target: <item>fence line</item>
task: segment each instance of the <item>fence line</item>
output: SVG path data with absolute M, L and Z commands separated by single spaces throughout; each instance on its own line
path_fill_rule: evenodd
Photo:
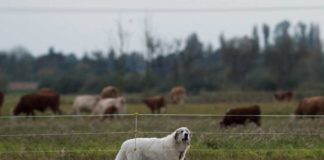
M 137 139 L 138 125 L 138 113 L 135 113 L 135 122 L 134 133 L 134 137 L 135 141 L 134 139 L 135 144 L 134 151 L 136 151 L 137 143 Z
M 304 150 L 309 151 L 307 150 L 316 151 L 324 151 L 324 148 L 299 148 L 289 149 L 285 148 L 275 149 L 229 149 L 225 148 L 221 149 L 203 149 L 195 148 L 191 148 L 190 147 L 189 152 L 193 152 L 197 151 L 202 152 L 200 151 L 219 152 L 240 152 L 253 151 L 257 152 L 266 151 L 302 151 Z M 0 154 L 6 154 L 15 153 L 13 154 L 22 153 L 63 153 L 61 154 L 67 153 L 86 152 L 116 152 L 120 150 L 118 149 L 106 149 L 80 150 L 67 150 L 64 148 L 60 150 L 23 150 L 17 151 L 19 150 L 8 151 L 4 151 L 0 152 Z M 165 149 L 162 151 L 174 151 L 171 149 Z
M 286 11 L 302 11 L 300 10 L 309 11 L 324 11 L 324 6 L 272 6 L 270 7 L 244 7 L 222 8 L 166 8 L 75 8 L 67 7 L 61 8 L 63 7 L 0 7 L 0 12 L 7 13 L 52 13 L 50 12 L 57 13 L 71 13 L 77 12 L 85 13 L 83 12 L 90 13 L 146 13 L 150 12 L 155 13 L 175 13 L 198 12 L 203 12 L 201 13 L 210 12 L 263 12 Z
M 93 115 L 49 115 L 29 116 L 1 116 L 0 119 L 5 119 L 28 118 L 71 118 L 90 117 L 94 117 L 113 116 L 158 116 L 163 117 L 167 116 L 172 117 L 224 117 L 225 115 L 215 114 L 143 114 L 135 113 L 133 114 L 113 114 Z M 278 115 L 272 114 L 274 115 L 226 115 L 226 116 L 236 117 L 247 116 L 251 116 L 270 117 L 293 117 L 291 116 L 298 117 L 320 117 L 320 118 L 324 117 L 324 115 L 292 115 L 294 114 L 286 115 Z
M 94 132 L 60 133 L 37 133 L 15 134 L 0 134 L 0 137 L 22 137 L 45 136 L 60 136 L 83 135 L 94 135 L 117 134 L 133 134 L 135 139 L 135 148 L 136 146 L 136 139 L 138 134 L 168 134 L 171 132 L 157 131 L 150 132 L 144 131 L 138 131 L 138 118 L 141 116 L 160 116 L 167 117 L 165 116 L 176 117 L 222 117 L 225 115 L 213 114 L 143 114 L 136 113 L 132 114 L 118 114 L 122 116 L 134 117 L 134 131 L 110 132 Z M 234 132 L 192 132 L 193 134 L 208 135 L 290 135 L 319 136 L 323 136 L 324 132 L 318 132 L 314 133 L 304 132 L 289 133 L 281 132 L 269 132 L 265 133 L 261 132 L 238 132 L 240 133 Z M 74 118 L 87 117 L 95 117 L 112 116 L 116 116 L 116 114 L 106 114 L 102 115 L 52 115 L 30 116 L 14 116 L 14 118 L 31 118 L 29 117 L 36 118 L 66 118 L 70 117 Z M 251 116 L 272 117 L 290 117 L 293 115 L 226 115 L 236 117 L 243 116 Z M 297 117 L 324 117 L 324 115 L 297 115 Z M 13 118 L 13 116 L 2 116 L 1 118 Z
M 36 133 L 26 134 L 1 134 L 0 137 L 24 137 L 41 136 L 64 136 L 81 135 L 97 135 L 114 134 L 130 134 L 134 132 L 82 132 L 80 133 L 38 133 L 34 134 Z
M 6 151 L 0 152 L 0 154 L 4 154 L 17 153 L 67 153 L 71 152 L 69 153 L 78 152 L 116 152 L 119 150 L 117 149 L 108 149 L 110 150 L 102 149 L 86 150 L 65 150 L 64 148 L 61 150 L 32 150 L 28 151 L 24 150 L 19 150 L 21 151 L 16 150 L 10 151 Z
M 114 135 L 121 134 L 134 134 L 134 138 L 136 139 L 138 134 L 170 134 L 170 132 L 162 132 L 164 131 L 158 132 L 143 132 L 136 130 L 132 131 L 126 132 L 90 132 L 70 133 L 40 133 L 20 134 L 0 134 L 0 137 L 24 137 L 43 136 L 64 136 L 83 135 L 101 135 L 116 134 Z M 289 133 L 285 132 L 268 132 L 264 133 L 252 132 L 191 132 L 192 134 L 205 135 L 236 135 L 240 136 L 247 135 L 288 135 L 307 136 L 320 136 L 324 135 L 324 132 L 317 132 L 313 133 L 305 132 Z
M 68 133 L 51 133 L 13 134 L 0 134 L 0 137 L 22 137 L 45 136 L 60 136 L 83 135 L 106 135 L 111 134 L 115 135 L 120 134 L 133 134 L 135 141 L 134 140 L 135 145 L 134 150 L 136 150 L 137 146 L 137 140 L 138 134 L 170 134 L 170 132 L 159 131 L 155 131 L 151 132 L 143 131 L 142 132 L 138 130 L 139 116 L 155 116 L 186 117 L 222 117 L 225 115 L 209 114 L 141 114 L 135 113 L 133 114 L 121 114 L 121 116 L 128 116 L 134 118 L 134 131 L 118 132 L 90 132 Z M 194 132 L 193 130 L 192 134 L 217 135 L 233 135 L 237 136 L 250 135 L 289 135 L 312 136 L 323 136 L 324 133 L 320 132 L 313 133 L 305 132 L 288 133 L 284 132 L 268 132 L 264 133 L 260 132 L 243 132 L 239 133 L 235 132 Z M 61 153 L 63 156 L 65 153 L 82 152 L 117 152 L 119 149 L 104 149 L 82 150 L 68 150 L 63 148 L 60 150 L 19 150 L 5 151 L 1 152 L 0 150 L 0 154 L 4 154 L 31 153 Z M 324 151 L 324 148 L 314 149 L 296 148 L 298 149 L 224 149 L 217 149 L 195 148 L 191 148 L 188 152 L 203 151 L 210 151 L 214 152 L 220 151 L 224 152 L 243 151 L 271 151 L 281 151 L 310 150 L 317 150 Z M 86 117 L 94 117 L 111 116 L 115 116 L 115 114 L 106 114 L 104 115 L 52 115 L 34 116 L 31 117 L 35 118 L 49 118 Z M 291 115 L 259 115 L 265 117 L 291 117 Z M 324 117 L 324 115 L 308 115 L 305 117 Z M 228 115 L 231 116 L 260 116 L 258 115 Z M 18 116 L 14 118 L 26 118 L 30 116 Z M 6 116 L 0 118 L 12 118 L 12 116 Z
M 95 117 L 112 116 L 117 116 L 115 115 L 124 116 L 134 116 L 134 114 L 110 114 L 94 115 L 71 115 L 65 114 L 67 115 L 47 115 L 25 116 L 11 116 L 13 115 L 0 116 L 0 119 L 6 119 L 13 118 L 11 119 L 22 118 L 72 118 L 89 117 Z

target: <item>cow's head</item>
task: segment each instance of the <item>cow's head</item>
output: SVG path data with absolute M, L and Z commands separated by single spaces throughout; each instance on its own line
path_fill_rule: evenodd
M 13 108 L 11 112 L 13 116 L 14 115 L 15 116 L 20 114 L 21 112 L 21 111 L 18 105 L 17 106 Z

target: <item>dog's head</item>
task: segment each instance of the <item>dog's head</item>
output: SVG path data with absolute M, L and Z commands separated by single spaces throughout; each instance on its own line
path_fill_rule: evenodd
M 182 128 L 178 128 L 174 133 L 174 138 L 176 142 L 181 143 L 181 142 L 184 143 L 190 144 L 191 140 L 191 136 L 192 136 L 188 128 L 184 127 L 180 127 Z

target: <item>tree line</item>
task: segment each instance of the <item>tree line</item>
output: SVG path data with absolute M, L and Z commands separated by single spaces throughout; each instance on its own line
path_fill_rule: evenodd
M 146 32 L 145 45 L 146 49 L 145 53 L 135 51 L 127 53 L 122 49 L 118 51 L 111 49 L 107 52 L 101 51 L 93 51 L 78 59 L 74 53 L 63 53 L 57 51 L 51 46 L 46 54 L 36 57 L 23 47 L 17 47 L 8 51 L 0 51 L 0 89 L 5 89 L 10 81 L 36 81 L 40 83 L 40 87 L 51 87 L 62 93 L 91 92 L 98 93 L 105 85 L 116 85 L 125 92 L 165 92 L 175 85 L 183 85 L 191 92 L 215 90 L 264 90 L 268 91 L 282 89 L 324 89 L 324 85 L 320 82 L 324 81 L 324 62 L 319 25 L 300 23 L 293 25 L 287 21 L 282 21 L 272 28 L 267 24 L 253 27 L 251 34 L 246 36 L 229 38 L 222 34 L 219 37 L 220 46 L 216 49 L 210 44 L 203 44 L 196 33 L 191 34 L 183 41 L 179 40 L 166 47 L 161 41 L 149 32 Z M 119 55 L 115 52 L 123 52 Z

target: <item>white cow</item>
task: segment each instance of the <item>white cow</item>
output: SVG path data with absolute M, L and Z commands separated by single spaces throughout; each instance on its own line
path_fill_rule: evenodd
M 100 100 L 100 96 L 98 95 L 80 95 L 75 98 L 72 108 L 72 114 L 78 114 L 78 115 L 82 112 L 80 111 L 90 112 L 90 113 L 92 112 L 99 101 Z
M 123 97 L 118 97 L 116 98 L 112 98 L 102 99 L 98 102 L 96 106 L 92 112 L 93 115 L 97 115 L 112 114 L 116 113 L 117 114 L 122 114 L 126 113 L 127 109 L 125 102 L 125 98 Z

